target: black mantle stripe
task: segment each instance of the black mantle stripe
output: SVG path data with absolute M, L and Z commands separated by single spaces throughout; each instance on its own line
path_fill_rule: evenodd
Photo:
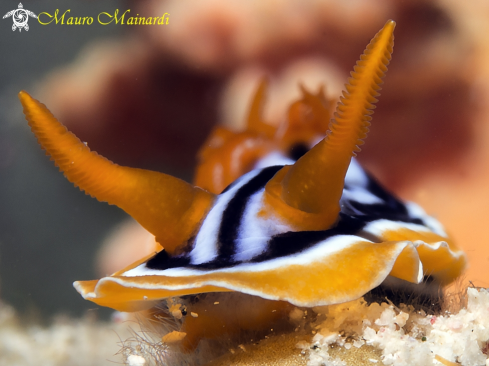
M 218 255 L 217 258 L 218 261 L 230 262 L 236 253 L 236 240 L 238 237 L 238 231 L 241 224 L 246 206 L 249 202 L 250 196 L 266 186 L 267 182 L 284 166 L 272 166 L 263 169 L 263 170 L 237 190 L 234 196 L 229 202 L 223 212 L 217 240 Z

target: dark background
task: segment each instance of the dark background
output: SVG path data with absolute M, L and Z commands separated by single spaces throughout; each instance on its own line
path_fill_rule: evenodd
M 12 31 L 12 18 L 0 19 L 0 299 L 25 313 L 34 312 L 49 316 L 61 312 L 78 315 L 91 308 L 97 308 L 91 303 L 83 300 L 72 287 L 73 280 L 96 278 L 93 267 L 93 258 L 101 240 L 114 225 L 125 217 L 124 213 L 115 207 L 100 203 L 77 190 L 63 177 L 44 154 L 27 126 L 17 94 L 22 89 L 35 93 L 37 84 L 53 69 L 72 62 L 87 43 L 98 38 L 116 38 L 125 32 L 124 27 L 115 25 L 101 26 L 96 21 L 96 16 L 102 11 L 113 12 L 116 8 L 125 9 L 126 3 L 114 0 L 86 1 L 45 0 L 41 1 L 22 1 L 24 8 L 33 11 L 36 15 L 42 12 L 54 13 L 57 8 L 62 13 L 67 9 L 71 9 L 71 15 L 93 16 L 95 20 L 91 26 L 41 25 L 34 18 L 29 19 L 29 31 Z M 0 11 L 1 16 L 18 7 L 18 0 L 1 0 Z

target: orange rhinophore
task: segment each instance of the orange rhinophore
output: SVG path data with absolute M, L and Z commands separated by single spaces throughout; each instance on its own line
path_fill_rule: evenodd
M 162 245 L 168 253 L 172 253 L 196 232 L 200 223 L 212 204 L 214 195 L 179 179 L 162 173 L 120 166 L 92 151 L 54 117 L 44 105 L 31 97 L 28 93 L 21 91 L 19 97 L 24 107 L 24 112 L 31 128 L 42 147 L 68 179 L 83 191 L 101 201 L 116 205 L 124 210 L 156 237 L 156 241 Z

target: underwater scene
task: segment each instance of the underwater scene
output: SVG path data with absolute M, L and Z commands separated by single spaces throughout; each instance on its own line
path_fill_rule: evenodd
M 287 0 L 283 1 L 195 0 L 36 0 L 4 0 L 0 5 L 0 350 L 0 365 L 120 365 L 139 366 L 295 365 L 316 366 L 365 365 L 442 365 L 489 366 L 489 257 L 487 224 L 489 197 L 489 6 L 485 1 L 427 0 L 391 1 Z

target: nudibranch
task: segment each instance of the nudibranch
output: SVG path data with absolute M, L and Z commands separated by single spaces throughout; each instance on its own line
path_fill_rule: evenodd
M 464 253 L 456 247 L 439 223 L 414 204 L 402 202 L 384 189 L 360 167 L 354 158 L 367 134 L 374 107 L 393 49 L 395 21 L 388 21 L 371 41 L 355 66 L 334 114 L 325 137 L 295 162 L 288 160 L 286 165 L 273 165 L 271 158 L 266 165 L 245 173 L 221 192 L 211 192 L 162 173 L 120 166 L 93 152 L 54 117 L 45 106 L 24 92 L 19 94 L 29 125 L 43 148 L 69 180 L 88 194 L 98 199 L 119 206 L 154 235 L 161 247 L 159 251 L 101 280 L 74 282 L 75 289 L 87 300 L 122 311 L 148 309 L 163 298 L 211 292 L 238 292 L 272 300 L 280 300 L 297 306 L 310 307 L 345 302 L 358 298 L 379 285 L 390 276 L 413 283 L 419 283 L 428 275 L 442 285 L 453 281 L 467 265 Z M 268 142 L 276 132 L 260 121 L 257 104 L 253 109 L 254 137 Z M 239 172 L 250 170 L 257 156 L 264 156 L 272 151 L 266 142 L 249 154 Z M 262 86 L 255 101 L 260 105 Z M 327 129 L 324 117 L 320 125 Z M 295 142 L 292 132 L 289 141 Z

